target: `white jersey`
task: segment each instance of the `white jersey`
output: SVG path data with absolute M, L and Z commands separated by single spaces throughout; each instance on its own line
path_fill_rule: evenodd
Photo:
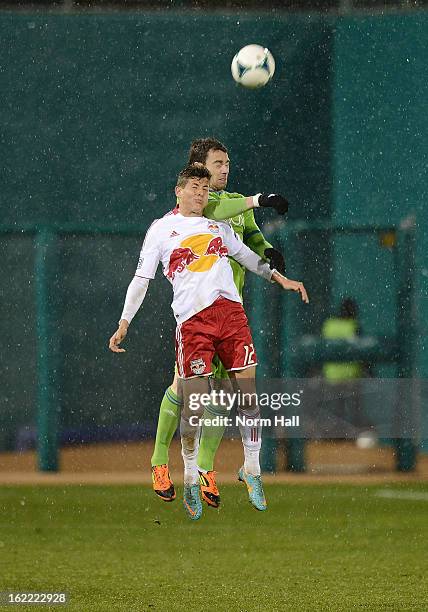
M 172 307 L 177 322 L 181 323 L 211 305 L 218 297 L 222 296 L 232 301 L 241 302 L 233 277 L 232 270 L 228 260 L 228 256 L 241 259 L 250 260 L 250 269 L 270 280 L 272 273 L 268 265 L 242 243 L 227 223 L 211 220 L 204 217 L 186 217 L 176 210 L 153 222 L 146 235 L 141 251 L 135 276 L 150 279 L 154 279 L 159 262 L 162 263 L 164 274 L 172 284 L 174 295 Z

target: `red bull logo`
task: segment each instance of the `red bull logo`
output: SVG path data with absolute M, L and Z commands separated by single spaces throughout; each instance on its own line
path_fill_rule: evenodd
M 206 250 L 206 255 L 217 255 L 221 257 L 227 256 L 228 252 L 226 247 L 223 244 L 221 236 L 211 239 Z
M 179 247 L 173 250 L 171 254 L 168 269 L 167 277 L 173 281 L 176 273 L 180 273 L 187 269 L 193 272 L 204 272 L 210 269 L 220 258 L 228 256 L 228 251 L 220 236 L 213 237 L 212 234 L 198 234 L 200 235 L 191 236 L 182 241 Z

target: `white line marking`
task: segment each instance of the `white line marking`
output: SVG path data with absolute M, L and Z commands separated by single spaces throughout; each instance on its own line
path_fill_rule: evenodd
M 375 496 L 388 499 L 414 500 L 421 501 L 428 501 L 428 492 L 419 491 L 403 491 L 388 489 L 384 490 L 380 490 L 375 492 Z

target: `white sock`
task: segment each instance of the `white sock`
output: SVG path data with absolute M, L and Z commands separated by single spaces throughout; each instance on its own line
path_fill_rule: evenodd
M 241 424 L 239 425 L 244 451 L 244 468 L 247 473 L 253 475 L 261 475 L 260 462 L 261 436 L 261 424 Z M 249 419 L 260 419 L 260 413 L 258 407 L 253 410 L 239 410 L 239 416 Z
M 184 483 L 188 485 L 197 484 L 199 480 L 199 477 L 197 463 L 197 459 L 199 444 L 200 427 L 191 427 L 188 422 L 182 416 L 180 424 L 181 441 L 182 449 L 182 454 L 184 465 Z
M 244 469 L 246 473 L 252 475 L 257 476 L 261 474 L 260 461 L 260 449 L 254 450 L 245 446 L 244 447 Z

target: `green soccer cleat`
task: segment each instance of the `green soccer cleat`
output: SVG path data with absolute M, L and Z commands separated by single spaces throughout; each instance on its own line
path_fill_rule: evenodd
M 267 506 L 262 483 L 261 476 L 257 475 L 257 476 L 252 475 L 245 472 L 244 467 L 241 467 L 238 473 L 238 480 L 245 483 L 247 487 L 250 502 L 257 510 L 261 511 L 265 511 L 267 508 Z
M 202 515 L 202 504 L 199 493 L 199 484 L 188 485 L 184 484 L 184 491 L 183 504 L 187 514 L 191 520 L 198 520 Z

